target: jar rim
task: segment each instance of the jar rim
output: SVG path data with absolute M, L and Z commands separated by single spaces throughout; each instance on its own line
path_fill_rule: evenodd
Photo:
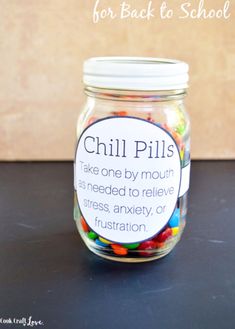
M 189 65 L 185 62 L 173 59 L 156 58 L 148 57 L 126 57 L 122 56 L 116 57 L 113 56 L 109 57 L 96 57 L 85 60 L 83 68 L 83 81 L 86 86 L 108 89 L 150 91 L 173 90 L 184 89 L 188 87 L 188 83 L 189 77 L 188 73 L 189 69 Z

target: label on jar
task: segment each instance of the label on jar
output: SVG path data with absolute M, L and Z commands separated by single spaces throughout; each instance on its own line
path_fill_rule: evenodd
M 81 135 L 78 141 L 74 164 L 75 186 L 79 207 L 84 218 L 92 230 L 105 239 L 118 243 L 133 243 L 149 239 L 157 234 L 167 224 L 173 213 L 179 196 L 182 172 L 179 150 L 174 140 L 169 133 L 158 125 L 142 119 L 131 117 L 110 117 L 97 121 L 86 128 Z

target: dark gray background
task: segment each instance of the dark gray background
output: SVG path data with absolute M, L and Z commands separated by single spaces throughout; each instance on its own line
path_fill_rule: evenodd
M 191 185 L 188 220 L 185 232 L 181 241 L 170 255 L 159 261 L 140 264 L 115 263 L 99 258 L 86 249 L 79 236 L 72 218 L 73 196 L 73 163 L 0 163 L 0 318 L 20 318 L 32 315 L 33 320 L 42 320 L 45 326 L 36 328 L 69 329 L 84 329 L 88 328 L 123 329 L 127 328 L 144 329 L 152 328 L 209 329 L 235 329 L 235 161 L 201 161 L 192 163 Z M 0 328 L 24 328 L 21 326 L 0 324 Z

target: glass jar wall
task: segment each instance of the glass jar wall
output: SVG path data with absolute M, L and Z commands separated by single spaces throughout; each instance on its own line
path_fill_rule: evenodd
M 187 194 L 189 183 L 190 161 L 190 127 L 189 118 L 185 110 L 184 101 L 186 93 L 186 78 L 182 83 L 182 76 L 176 89 L 164 90 L 170 87 L 161 88 L 162 84 L 156 71 L 170 61 L 150 60 L 150 65 L 155 65 L 156 69 L 152 74 L 151 79 L 155 78 L 156 90 L 140 90 L 148 87 L 135 86 L 136 90 L 131 90 L 125 86 L 126 73 L 122 64 L 134 65 L 143 63 L 142 59 L 127 60 L 122 58 L 114 60 L 107 58 L 108 62 L 112 61 L 115 69 L 112 76 L 113 82 L 109 85 L 107 73 L 101 72 L 105 77 L 106 88 L 99 82 L 87 84 L 85 90 L 87 101 L 84 108 L 79 117 L 77 125 L 77 146 L 75 158 L 75 171 L 74 218 L 80 234 L 87 247 L 92 251 L 102 257 L 118 261 L 135 262 L 147 261 L 163 257 L 170 252 L 179 240 L 185 227 L 187 208 Z M 129 73 L 128 78 L 135 82 L 145 72 L 143 67 L 138 74 Z M 123 87 L 113 88 L 122 75 Z M 99 64 L 99 59 L 92 59 L 93 64 Z M 183 73 L 186 74 L 187 69 L 185 65 Z M 148 60 L 144 60 L 145 67 Z M 148 75 L 146 81 L 150 79 Z M 167 79 L 171 81 L 168 75 Z

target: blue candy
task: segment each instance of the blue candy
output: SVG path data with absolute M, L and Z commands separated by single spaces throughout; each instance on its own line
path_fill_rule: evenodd
M 98 239 L 96 239 L 95 242 L 96 244 L 102 247 L 106 247 L 109 245 L 102 242 Z
M 177 207 L 173 214 L 168 223 L 169 227 L 174 228 L 172 227 L 177 227 L 179 226 L 180 216 L 180 209 L 178 208 Z

